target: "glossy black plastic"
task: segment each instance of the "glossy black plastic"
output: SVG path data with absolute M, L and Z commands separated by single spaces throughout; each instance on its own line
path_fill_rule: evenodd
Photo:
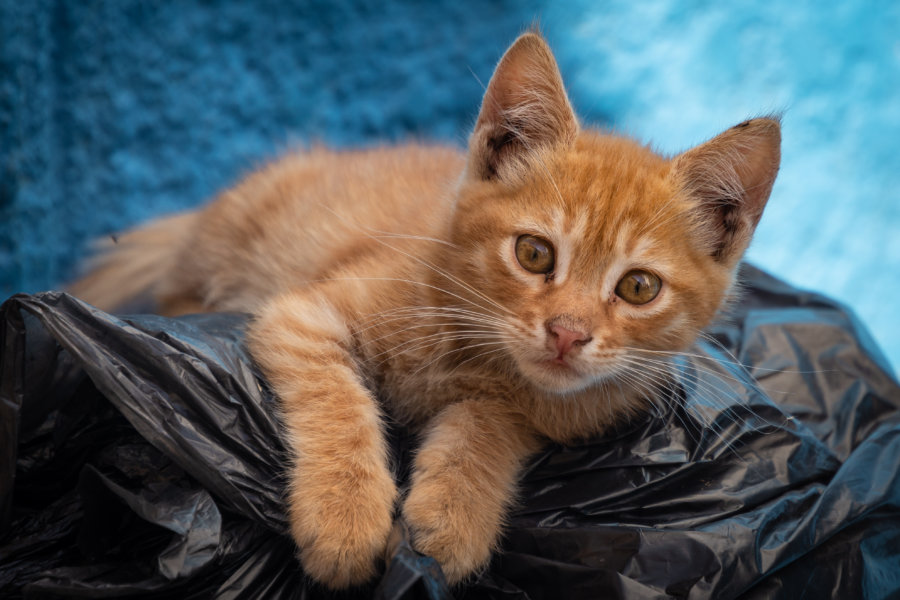
M 744 299 L 694 350 L 676 362 L 679 385 L 658 411 L 607 436 L 566 447 L 550 446 L 529 464 L 502 546 L 488 569 L 465 585 L 448 591 L 435 561 L 417 554 L 404 541 L 396 544 L 379 581 L 344 594 L 326 592 L 303 575 L 286 529 L 283 489 L 286 453 L 272 398 L 241 343 L 246 316 L 218 314 L 168 319 L 155 316 L 115 317 L 59 293 L 12 297 L 0 311 L 0 597 L 285 598 L 720 598 L 883 598 L 900 596 L 900 386 L 866 332 L 846 310 L 821 296 L 798 291 L 750 267 L 743 268 Z M 394 431 L 399 473 L 405 473 L 413 443 L 405 432 Z

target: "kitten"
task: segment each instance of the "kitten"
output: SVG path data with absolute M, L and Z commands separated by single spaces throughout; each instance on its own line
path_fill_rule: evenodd
M 779 166 L 780 124 L 769 117 L 749 120 L 670 160 L 630 140 L 579 127 L 551 51 L 538 33 L 525 33 L 504 54 L 490 82 L 465 155 L 452 149 L 419 145 L 340 153 L 319 149 L 286 157 L 251 175 L 203 209 L 165 219 L 125 235 L 71 291 L 108 310 L 140 293 L 151 293 L 164 314 L 219 310 L 251 311 L 255 316 L 246 335 L 250 351 L 278 395 L 294 456 L 288 500 L 291 526 L 305 571 L 335 589 L 358 584 L 372 578 L 393 526 L 395 505 L 408 526 L 415 548 L 438 559 L 450 583 L 460 581 L 486 564 L 497 543 L 524 462 L 548 440 L 564 442 L 595 434 L 646 409 L 658 390 L 657 356 L 686 349 L 720 309 L 732 286 L 736 268 L 765 206 Z M 392 474 L 384 430 L 386 415 L 422 431 L 408 491 L 401 495 Z

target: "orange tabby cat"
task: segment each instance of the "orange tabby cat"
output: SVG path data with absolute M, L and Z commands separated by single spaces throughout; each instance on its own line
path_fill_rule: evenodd
M 453 149 L 415 145 L 356 152 L 315 151 L 288 156 L 252 175 L 202 210 L 165 219 L 127 234 L 71 291 L 107 309 L 133 296 L 150 292 L 164 314 L 217 310 L 251 311 L 248 346 L 278 395 L 294 455 L 288 499 L 291 525 L 305 571 L 331 587 L 346 587 L 370 579 L 386 546 L 397 503 L 417 549 L 436 558 L 452 583 L 484 566 L 497 542 L 524 461 L 548 439 L 563 442 L 596 433 L 644 409 L 659 380 L 649 352 L 686 349 L 717 312 L 731 289 L 737 264 L 762 213 L 779 166 L 779 122 L 765 117 L 748 121 L 671 160 L 632 141 L 581 128 L 571 108 L 553 56 L 541 36 L 527 32 L 507 51 L 493 74 L 465 156 Z M 384 434 L 386 416 L 422 428 L 409 491 L 398 493 Z

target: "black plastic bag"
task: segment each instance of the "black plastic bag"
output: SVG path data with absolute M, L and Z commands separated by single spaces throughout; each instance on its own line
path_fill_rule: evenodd
M 414 553 L 403 540 L 394 547 L 382 580 L 345 594 L 330 593 L 304 577 L 286 530 L 283 490 L 286 453 L 271 396 L 240 342 L 246 316 L 219 314 L 168 319 L 154 316 L 113 317 L 60 293 L 12 297 L 0 311 L 0 597 L 313 598 L 320 597 L 435 598 L 647 598 L 896 597 L 900 592 L 900 388 L 865 330 L 843 309 L 820 296 L 795 290 L 750 267 L 743 268 L 746 294 L 731 316 L 677 364 L 680 389 L 660 411 L 605 437 L 566 447 L 550 446 L 530 463 L 502 545 L 489 568 L 466 585 L 448 592 L 435 561 Z M 393 436 L 401 459 L 408 462 L 410 439 L 399 430 Z

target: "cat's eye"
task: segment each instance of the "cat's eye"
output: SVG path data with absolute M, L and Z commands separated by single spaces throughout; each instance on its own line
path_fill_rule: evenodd
M 522 235 L 517 239 L 515 249 L 516 257 L 521 266 L 528 271 L 537 274 L 548 274 L 553 271 L 555 264 L 555 256 L 553 246 L 547 241 L 535 236 L 529 235 Z
M 615 290 L 616 295 L 632 305 L 643 305 L 653 300 L 659 294 L 661 287 L 661 280 L 655 274 L 641 270 L 631 270 L 619 281 Z

